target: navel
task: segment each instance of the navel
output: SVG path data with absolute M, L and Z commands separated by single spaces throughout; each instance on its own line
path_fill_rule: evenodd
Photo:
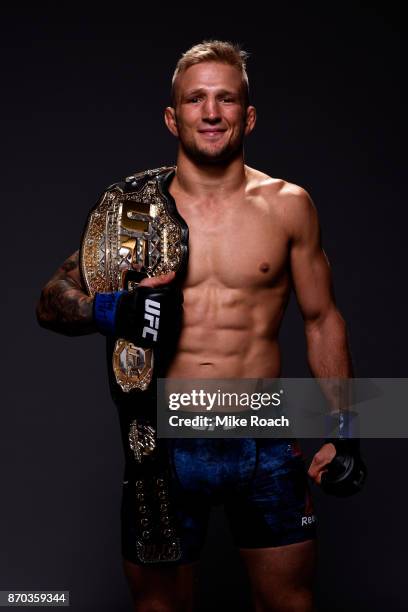
M 259 267 L 259 270 L 264 273 L 267 273 L 269 271 L 270 267 L 268 263 L 266 262 L 262 262 Z

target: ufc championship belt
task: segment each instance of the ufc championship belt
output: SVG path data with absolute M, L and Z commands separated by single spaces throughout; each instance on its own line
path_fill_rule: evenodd
M 80 268 L 88 293 L 92 296 L 97 292 L 113 292 L 125 289 L 132 291 L 143 278 L 179 271 L 186 266 L 188 237 L 188 228 L 178 213 L 174 200 L 169 193 L 166 186 L 174 174 L 174 167 L 164 167 L 158 169 L 145 171 L 126 178 L 125 183 L 116 183 L 107 189 L 94 209 L 90 212 L 85 229 L 80 250 Z M 117 339 L 113 353 L 113 370 L 117 383 L 125 393 L 135 390 L 147 390 L 152 380 L 154 361 L 153 350 L 140 348 L 123 339 Z
M 100 292 L 133 291 L 142 279 L 176 271 L 176 283 L 186 271 L 188 252 L 188 227 L 177 211 L 175 202 L 168 190 L 168 186 L 175 173 L 175 167 L 163 167 L 138 173 L 110 186 L 102 195 L 95 207 L 89 213 L 81 243 L 80 254 L 80 267 L 83 281 L 90 295 Z M 126 492 L 122 509 L 122 524 L 128 520 L 138 523 L 140 536 L 128 543 L 126 556 L 146 563 L 162 561 L 178 561 L 181 553 L 172 515 L 168 473 L 168 458 L 166 441 L 156 439 L 155 425 L 156 409 L 155 379 L 160 369 L 152 349 L 141 348 L 124 339 L 107 337 L 107 347 L 109 380 L 112 396 L 118 407 L 126 460 L 126 478 L 132 485 L 132 493 Z

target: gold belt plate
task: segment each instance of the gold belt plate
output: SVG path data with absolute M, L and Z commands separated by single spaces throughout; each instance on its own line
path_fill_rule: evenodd
M 92 296 L 98 292 L 133 291 L 137 286 L 138 282 L 132 279 L 131 271 L 150 277 L 178 270 L 182 263 L 182 250 L 181 245 L 182 233 L 180 224 L 168 212 L 167 201 L 159 186 L 157 175 L 167 169 L 150 172 L 151 178 L 143 183 L 139 189 L 125 190 L 116 185 L 106 191 L 89 215 L 82 242 L 80 263 L 82 275 L 88 292 Z M 124 392 L 129 392 L 135 389 L 146 390 L 152 380 L 154 361 L 153 350 L 143 349 L 124 339 L 117 339 L 111 361 L 116 381 Z

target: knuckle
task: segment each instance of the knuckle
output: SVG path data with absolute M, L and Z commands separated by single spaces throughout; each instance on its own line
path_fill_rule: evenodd
M 319 453 L 315 455 L 314 461 L 316 465 L 320 466 L 324 463 L 324 459 L 322 455 Z

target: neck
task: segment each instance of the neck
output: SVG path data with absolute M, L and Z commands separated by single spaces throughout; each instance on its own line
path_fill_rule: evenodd
M 244 164 L 242 151 L 236 158 L 224 163 L 214 164 L 205 164 L 196 162 L 185 155 L 183 151 L 179 150 L 177 158 L 177 168 L 176 175 L 173 182 L 176 189 L 182 191 L 190 196 L 214 199 L 224 198 L 242 188 L 246 180 L 246 168 Z

